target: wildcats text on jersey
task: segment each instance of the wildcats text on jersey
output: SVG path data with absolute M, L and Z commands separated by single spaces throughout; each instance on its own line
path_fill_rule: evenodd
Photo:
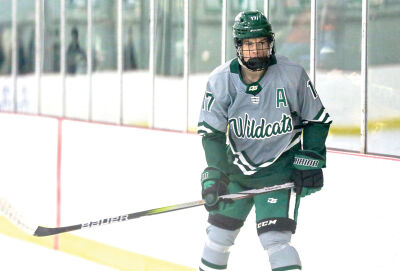
M 286 114 L 282 114 L 282 117 L 280 121 L 276 121 L 272 123 L 267 123 L 266 119 L 262 118 L 261 117 L 260 124 L 257 124 L 257 121 L 253 118 L 250 119 L 248 114 L 245 113 L 244 121 L 241 117 L 229 119 L 229 125 L 233 132 L 237 138 L 260 139 L 270 138 L 271 137 L 291 133 L 293 130 L 292 117 Z

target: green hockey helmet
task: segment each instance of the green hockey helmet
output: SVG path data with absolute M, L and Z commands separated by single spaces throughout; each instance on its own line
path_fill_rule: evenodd
M 238 58 L 241 64 L 251 70 L 256 71 L 266 69 L 269 65 L 271 58 L 271 56 L 275 54 L 274 41 L 274 34 L 271 25 L 267 19 L 262 12 L 258 11 L 245 11 L 240 13 L 235 17 L 235 21 L 233 27 L 233 36 Z M 247 61 L 244 61 L 242 46 L 243 44 L 243 40 L 246 39 L 258 38 L 261 37 L 266 37 L 268 42 L 271 49 L 268 56 L 251 58 Z

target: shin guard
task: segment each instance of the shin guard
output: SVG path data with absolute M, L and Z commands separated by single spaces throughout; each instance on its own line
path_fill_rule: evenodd
M 301 264 L 299 256 L 295 248 L 290 245 L 291 235 L 292 233 L 289 231 L 269 231 L 259 235 L 261 243 L 264 248 L 268 253 L 270 263 L 272 271 L 289 270 L 301 270 Z
M 210 225 L 207 229 L 207 239 L 204 248 L 199 270 L 204 271 L 226 270 L 230 252 L 230 248 L 233 244 L 240 230 L 240 229 L 233 231 L 220 228 L 213 225 Z

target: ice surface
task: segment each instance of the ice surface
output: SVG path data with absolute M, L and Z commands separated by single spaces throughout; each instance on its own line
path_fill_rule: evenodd
M 87 260 L 61 252 L 23 241 L 0 234 L 0 270 L 5 271 L 19 271 L 24 270 L 47 271 L 55 271 L 53 270 L 62 271 L 81 270 L 90 271 L 106 271 L 115 270 L 115 269 L 103 266 Z

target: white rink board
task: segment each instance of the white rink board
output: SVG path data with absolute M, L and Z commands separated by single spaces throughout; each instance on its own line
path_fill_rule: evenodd
M 31 116 L 26 116 L 2 113 L 0 116 L 0 197 L 4 197 L 12 203 L 16 210 L 20 211 L 27 220 L 33 223 L 39 223 L 51 226 L 56 226 L 57 186 L 56 178 L 57 174 L 57 120 L 52 118 L 43 118 Z
M 65 225 L 87 222 L 92 220 L 200 199 L 200 174 L 205 165 L 205 161 L 200 138 L 196 135 L 69 121 L 63 121 L 63 127 L 61 224 Z M 322 191 L 303 200 L 300 209 L 297 233 L 293 237 L 292 244 L 299 249 L 304 271 L 370 270 L 393 271 L 400 266 L 400 253 L 396 245 L 400 243 L 400 222 L 397 213 L 400 200 L 397 196 L 399 189 L 400 161 L 388 160 L 328 152 L 328 168 L 324 170 L 326 185 Z M 201 207 L 153 216 L 107 226 L 74 232 L 78 235 L 142 254 L 196 268 L 199 261 L 205 235 L 206 211 Z M 0 119 L 12 118 L 12 122 L 2 121 L 2 138 L 15 139 L 14 145 L 30 140 L 33 134 L 43 132 L 42 152 L 38 152 L 35 144 L 26 144 L 24 151 L 31 158 L 19 160 L 18 169 L 41 165 L 42 171 L 31 171 L 31 178 L 21 185 L 31 187 L 31 182 L 48 171 L 54 174 L 55 162 L 50 159 L 55 139 L 48 139 L 49 131 L 56 131 L 56 125 L 50 121 L 47 128 L 32 129 L 32 133 L 21 133 L 10 127 L 19 126 L 27 127 L 32 118 L 0 113 Z M 249 217 L 232 250 L 229 267 L 231 271 L 248 270 L 268 270 L 268 262 L 256 235 L 255 218 L 253 212 Z M 24 197 L 27 202 L 34 201 L 39 205 L 45 205 L 55 192 L 53 187 L 37 190 L 33 193 L 25 192 Z M 16 166 L 16 161 L 5 159 L 13 155 L 14 148 L 7 148 L 0 155 L 4 167 Z M 21 204 L 22 212 L 30 212 L 29 207 Z M 9 197 L 15 198 L 15 194 L 8 194 Z M 18 137 L 11 135 L 18 132 Z

